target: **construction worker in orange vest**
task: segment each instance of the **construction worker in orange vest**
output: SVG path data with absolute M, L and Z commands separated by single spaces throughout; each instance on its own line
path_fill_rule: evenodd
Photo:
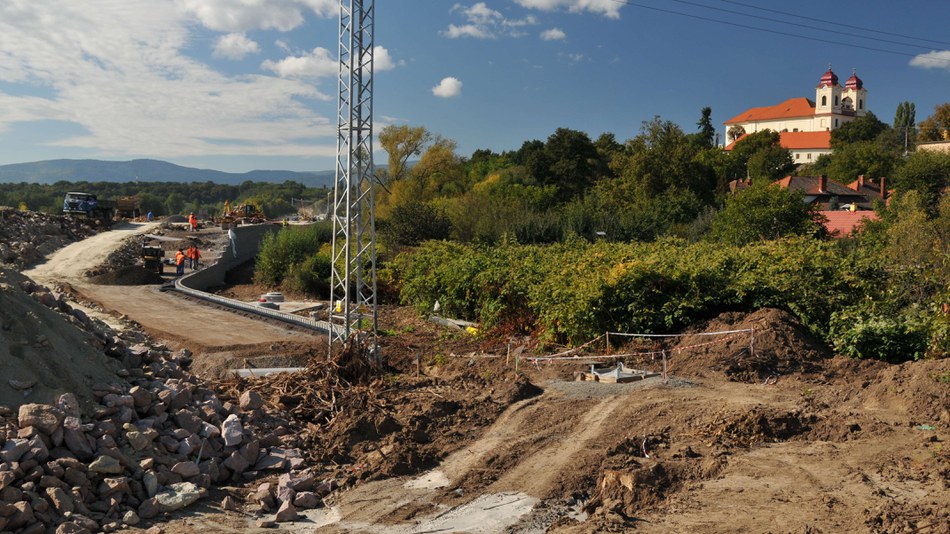
M 189 222 L 191 226 L 193 231 L 197 232 L 198 228 L 197 227 L 197 218 L 193 212 L 189 216 Z
M 196 246 L 192 245 L 186 252 L 187 257 L 188 255 L 190 265 L 192 270 L 196 270 L 198 268 L 199 262 L 201 255 L 199 251 Z
M 180 276 L 184 274 L 185 260 L 186 256 L 183 252 L 182 249 L 178 249 L 178 250 L 175 256 L 176 266 L 176 275 Z

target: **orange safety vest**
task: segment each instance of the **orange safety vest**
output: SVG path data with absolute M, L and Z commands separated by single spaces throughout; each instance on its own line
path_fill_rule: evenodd
M 180 251 L 176 253 L 176 265 L 180 265 L 184 262 L 185 256 L 181 251 Z

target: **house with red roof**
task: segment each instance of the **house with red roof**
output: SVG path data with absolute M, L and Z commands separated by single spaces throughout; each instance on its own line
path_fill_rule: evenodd
M 829 235 L 834 238 L 842 238 L 849 237 L 855 234 L 866 221 L 871 221 L 878 220 L 879 216 L 873 211 L 828 210 L 819 212 L 824 218 L 823 224 Z
M 887 189 L 887 180 L 883 177 L 875 183 L 861 175 L 852 183 L 845 185 L 830 179 L 826 176 L 790 176 L 772 182 L 772 186 L 779 187 L 795 191 L 802 191 L 805 203 L 815 205 L 824 219 L 824 225 L 830 236 L 838 238 L 851 236 L 865 220 L 878 220 L 878 216 L 872 209 L 876 198 L 888 203 L 893 192 Z M 751 180 L 734 180 L 729 183 L 730 192 L 737 194 L 751 186 Z
M 811 163 L 823 154 L 830 154 L 832 150 L 830 145 L 831 131 L 867 113 L 867 91 L 855 71 L 842 88 L 837 75 L 829 67 L 828 71 L 819 79 L 814 101 L 804 97 L 791 98 L 777 105 L 751 108 L 724 122 L 728 143 L 724 150 L 731 150 L 735 143 L 747 135 L 768 129 L 779 133 L 781 146 L 789 150 L 796 164 Z

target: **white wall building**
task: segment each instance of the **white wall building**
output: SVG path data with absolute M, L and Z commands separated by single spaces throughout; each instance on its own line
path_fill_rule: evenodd
M 729 134 L 730 130 L 740 126 L 745 135 L 768 129 L 779 133 L 782 146 L 790 151 L 796 164 L 813 162 L 819 155 L 831 153 L 830 131 L 867 113 L 867 92 L 861 79 L 854 72 L 842 88 L 838 78 L 830 68 L 821 78 L 817 87 L 814 101 L 804 97 L 792 98 L 774 106 L 750 108 L 724 123 L 728 143 L 725 149 L 730 151 L 737 139 Z

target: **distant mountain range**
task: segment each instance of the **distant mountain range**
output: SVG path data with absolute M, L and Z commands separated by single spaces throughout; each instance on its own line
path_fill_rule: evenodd
M 272 182 L 294 181 L 310 187 L 333 186 L 335 171 L 302 172 L 277 170 L 256 170 L 244 173 L 232 173 L 214 170 L 185 167 L 159 160 L 143 159 L 122 162 L 116 161 L 59 159 L 35 162 L 4 165 L 0 166 L 0 183 L 26 183 L 50 184 L 60 181 L 77 182 L 81 181 L 92 182 L 204 182 L 209 181 L 226 184 L 239 184 L 245 181 Z

